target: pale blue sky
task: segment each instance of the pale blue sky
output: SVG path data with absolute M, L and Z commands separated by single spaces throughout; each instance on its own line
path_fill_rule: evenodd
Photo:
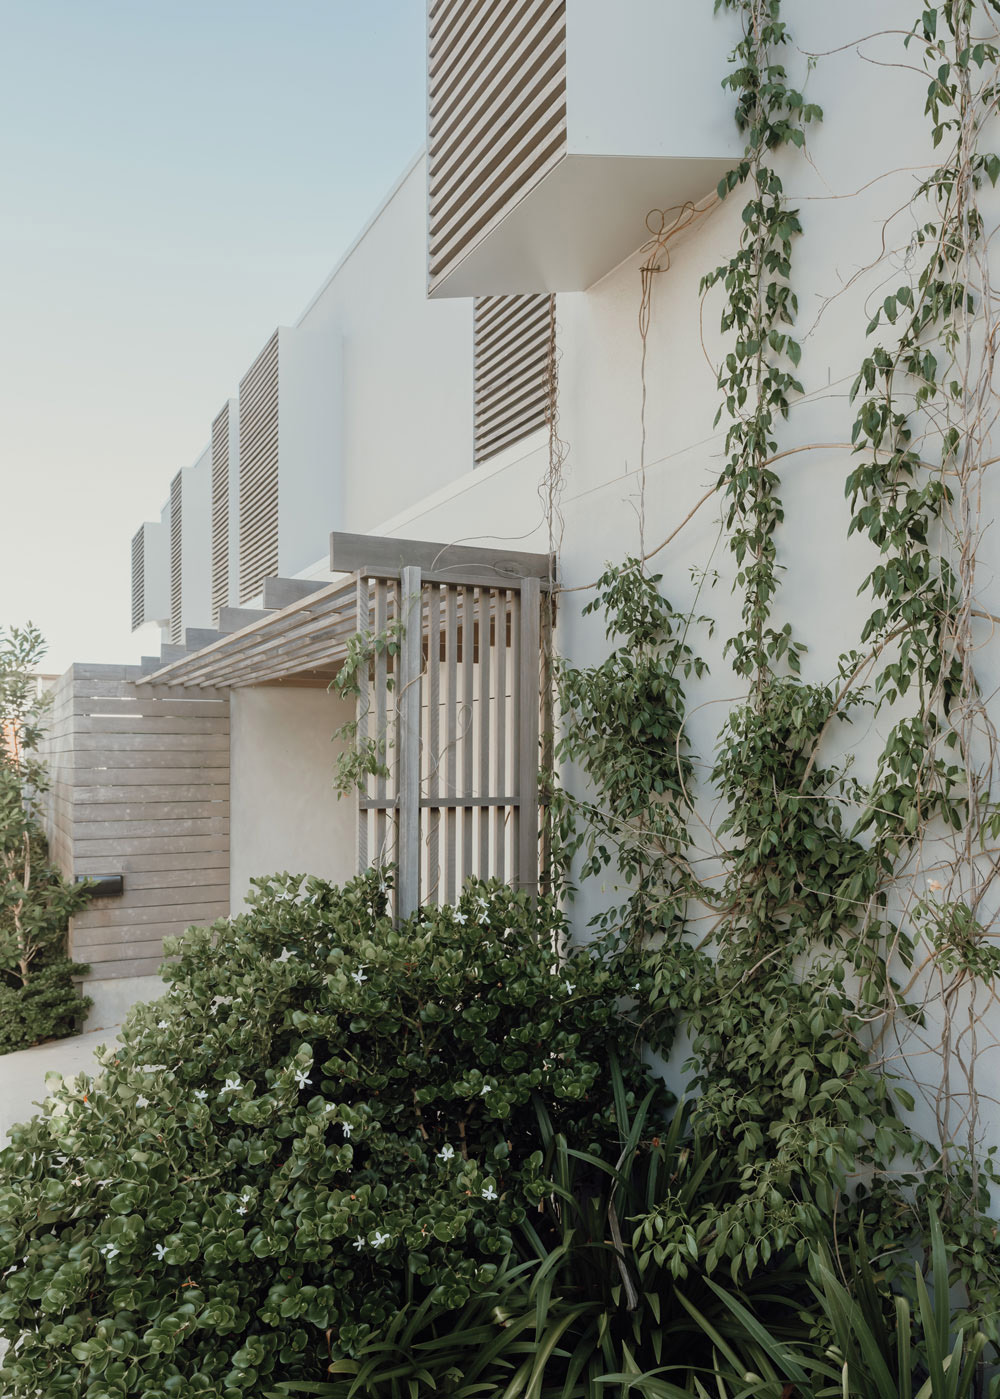
M 423 141 L 425 0 L 0 0 L 0 625 L 35 620 L 51 641 L 47 668 L 60 671 L 73 660 L 133 660 L 139 651 L 129 634 L 129 540 L 142 518 L 156 518 L 175 470 L 194 461 L 207 439 L 211 420 L 275 325 L 293 321 Z

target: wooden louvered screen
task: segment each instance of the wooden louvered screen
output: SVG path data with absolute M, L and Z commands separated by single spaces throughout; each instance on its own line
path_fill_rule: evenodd
M 183 633 L 182 599 L 183 591 L 183 565 L 182 548 L 183 530 L 182 507 L 183 489 L 182 472 L 178 471 L 172 481 L 170 491 L 170 637 L 172 643 L 180 643 Z
M 131 630 L 135 630 L 143 624 L 145 617 L 145 526 L 141 526 L 131 541 Z
M 378 634 L 397 618 L 404 622 L 403 638 L 395 656 L 380 647 L 361 683 L 357 712 L 359 740 L 376 742 L 385 767 L 367 780 L 359 801 L 358 868 L 396 866 L 395 912 L 406 917 L 418 903 L 454 903 L 468 877 L 497 878 L 529 890 L 537 887 L 539 864 L 540 586 L 537 578 L 512 579 L 510 586 L 422 582 L 419 568 L 406 568 L 399 579 L 358 577 L 358 629 Z
M 429 9 L 428 74 L 429 281 L 432 289 L 566 153 L 566 0 L 431 0 Z
M 474 401 L 475 423 L 474 459 L 477 465 L 546 424 L 550 389 L 549 367 L 554 330 L 555 298 L 546 294 L 477 297 L 474 304 Z
M 240 602 L 250 601 L 262 591 L 264 578 L 278 574 L 279 336 L 276 331 L 239 384 L 240 520 L 239 524 Z
M 211 437 L 212 475 L 211 490 L 211 555 L 212 609 L 213 623 L 218 621 L 220 608 L 229 603 L 229 486 L 230 464 L 229 442 L 230 426 L 230 407 L 228 403 L 212 422 Z

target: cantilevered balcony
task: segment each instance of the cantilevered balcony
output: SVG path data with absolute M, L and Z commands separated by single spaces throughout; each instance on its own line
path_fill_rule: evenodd
M 582 290 L 596 282 L 647 239 L 647 215 L 708 196 L 743 148 L 732 118 L 732 98 L 721 89 L 728 55 L 739 36 L 732 15 L 713 15 L 711 4 L 677 0 L 493 0 L 429 0 L 429 290 L 432 297 Z

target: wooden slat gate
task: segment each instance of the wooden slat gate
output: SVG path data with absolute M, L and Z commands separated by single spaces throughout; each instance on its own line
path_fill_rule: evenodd
M 376 741 L 384 770 L 369 778 L 359 801 L 358 869 L 396 865 L 396 913 L 404 918 L 422 903 L 452 903 L 469 877 L 496 877 L 528 890 L 537 888 L 539 860 L 540 582 L 537 577 L 443 581 L 411 565 L 392 576 L 359 575 L 357 586 L 357 631 L 382 635 L 398 620 L 396 653 L 378 648 L 357 699 L 359 741 Z

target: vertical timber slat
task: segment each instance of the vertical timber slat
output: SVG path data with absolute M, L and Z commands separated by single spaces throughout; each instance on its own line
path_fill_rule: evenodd
M 431 801 L 439 797 L 441 788 L 439 768 L 440 760 L 440 660 L 443 616 L 441 588 L 432 584 L 427 595 L 428 619 L 428 673 L 429 739 L 427 795 Z M 440 808 L 431 806 L 428 816 L 428 886 L 425 892 L 426 901 L 436 904 L 441 903 L 440 857 Z
M 518 591 L 511 594 L 511 743 L 512 747 L 511 760 L 512 791 L 515 801 L 511 814 L 511 851 L 512 861 L 511 877 L 516 886 L 520 878 L 519 863 L 521 812 L 519 787 L 522 738 L 520 723 L 522 682 L 520 664 L 520 646 L 522 603 L 522 593 Z
M 494 707 L 495 717 L 496 788 L 499 794 L 507 794 L 510 790 L 507 777 L 506 742 L 507 711 L 506 704 L 506 673 L 508 592 L 499 589 L 496 594 L 496 690 Z M 495 815 L 494 839 L 495 843 L 494 866 L 496 877 L 503 882 L 505 873 L 506 807 L 497 807 Z
M 520 810 L 518 841 L 517 882 L 522 889 L 533 889 L 537 886 L 539 821 L 538 800 L 540 717 L 540 584 L 538 579 L 525 578 L 521 590 L 521 619 L 518 664 L 520 679 L 518 778 L 517 794 Z
M 420 900 L 420 751 L 422 660 L 422 593 L 420 568 L 408 567 L 401 570 L 399 614 L 403 629 L 398 658 L 396 701 L 398 724 L 398 915 L 404 920 L 418 908 Z
M 375 713 L 375 742 L 381 745 L 387 742 L 388 732 L 387 699 L 387 659 L 384 647 L 380 646 L 376 651 L 374 667 Z M 384 804 L 387 792 L 387 779 L 381 771 L 375 779 L 375 799 L 382 804 L 376 809 L 374 825 L 375 847 L 373 853 L 377 867 L 381 868 L 388 862 L 387 839 L 387 812 Z M 383 636 L 387 625 L 387 583 L 381 579 L 375 581 L 375 619 L 374 624 L 376 636 Z M 383 763 L 388 756 L 388 749 L 378 755 Z
M 371 699 L 370 664 L 366 661 L 358 678 L 359 691 L 356 702 L 357 742 L 360 747 L 366 745 L 369 731 L 369 714 Z M 369 866 L 369 831 L 370 815 L 367 809 L 358 805 L 357 840 L 358 871 L 363 874 Z M 370 619 L 370 585 L 368 579 L 359 575 L 357 582 L 356 607 L 356 622 L 358 634 L 362 635 L 368 631 Z M 370 793 L 370 777 L 366 776 L 362 792 L 367 797 Z
M 463 687 L 462 766 L 462 796 L 467 800 L 473 796 L 474 770 L 474 672 L 475 640 L 474 589 L 465 586 L 462 590 L 462 663 Z M 462 864 L 461 886 L 472 875 L 473 837 L 473 807 L 467 804 L 463 811 Z
M 492 665 L 490 640 L 492 591 L 483 587 L 479 592 L 478 608 L 479 660 L 479 769 L 478 794 L 483 800 L 491 795 L 490 770 L 490 686 Z M 477 873 L 482 880 L 488 877 L 490 866 L 490 809 L 483 805 L 478 811 L 479 839 L 479 859 Z
M 458 689 L 458 644 L 457 593 L 454 587 L 447 587 L 445 601 L 447 697 L 445 721 L 446 735 L 446 795 L 453 798 L 457 796 Z M 457 809 L 450 805 L 445 814 L 446 829 L 444 897 L 448 903 L 453 903 L 456 895 L 457 847 Z

